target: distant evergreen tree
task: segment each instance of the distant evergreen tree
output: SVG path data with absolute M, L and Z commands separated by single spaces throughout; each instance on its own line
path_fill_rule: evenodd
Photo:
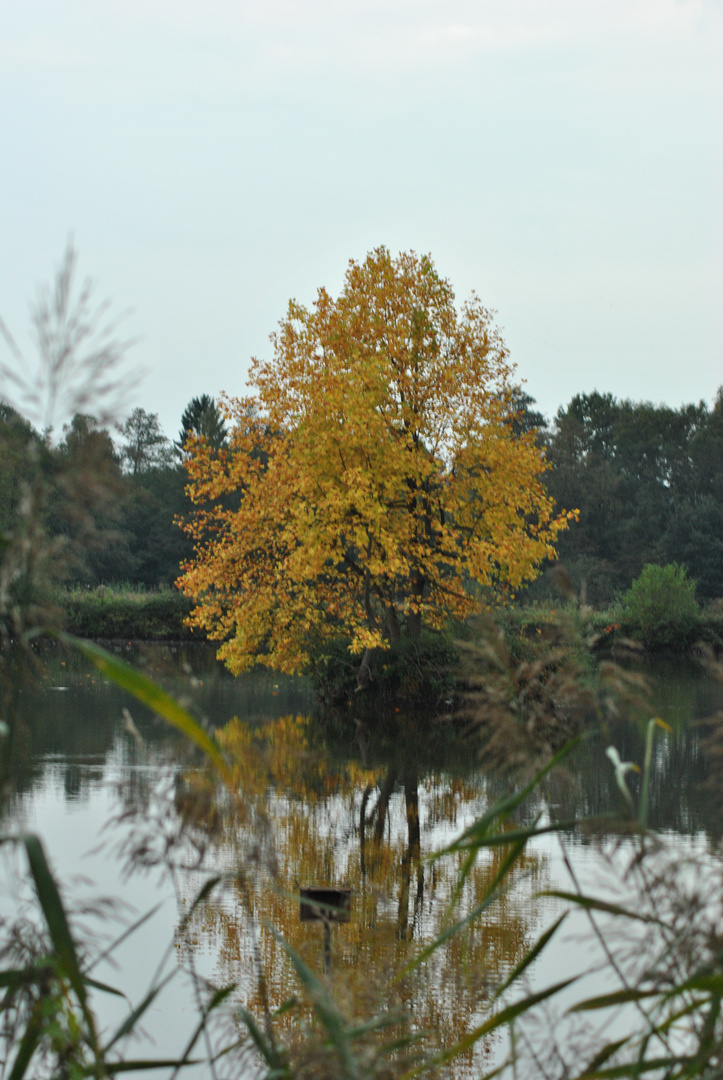
M 513 415 L 512 424 L 514 432 L 519 435 L 531 431 L 543 432 L 547 426 L 546 417 L 540 412 L 532 408 L 537 402 L 534 398 L 520 388 L 515 388 L 510 397 L 510 411 Z
M 182 414 L 179 438 L 176 444 L 178 451 L 182 454 L 187 440 L 190 434 L 203 437 L 212 448 L 218 449 L 225 445 L 227 436 L 226 426 L 216 403 L 208 394 L 192 398 Z

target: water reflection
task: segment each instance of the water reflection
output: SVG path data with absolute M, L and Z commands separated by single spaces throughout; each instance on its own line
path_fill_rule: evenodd
M 317 971 L 323 970 L 321 926 L 299 921 L 298 887 L 320 885 L 352 888 L 352 922 L 333 928 L 332 978 L 339 994 L 362 1014 L 400 1005 L 419 1030 L 444 1032 L 446 1041 L 461 1037 L 482 1011 L 489 995 L 529 946 L 536 923 L 531 896 L 548 882 L 544 859 L 533 852 L 519 861 L 504 895 L 408 978 L 393 981 L 411 957 L 438 935 L 451 912 L 460 919 L 482 903 L 506 853 L 498 847 L 477 861 L 452 908 L 460 863 L 452 858 L 432 863 L 427 858 L 479 815 L 496 793 L 450 730 L 429 731 L 426 742 L 415 730 L 392 738 L 359 726 L 344 753 L 328 729 L 314 716 L 290 715 L 253 728 L 236 719 L 216 734 L 233 764 L 234 787 L 241 797 L 241 807 L 226 806 L 222 827 L 209 822 L 215 838 L 207 861 L 215 868 L 248 865 L 249 853 L 258 853 L 261 814 L 268 826 L 264 834 L 273 838 L 273 855 L 267 849 L 263 872 L 240 876 L 222 900 L 200 910 L 179 947 L 184 951 L 215 957 L 215 982 L 240 984 L 240 996 L 252 1010 L 262 1010 L 264 993 L 273 1012 L 288 999 L 295 977 L 287 954 L 270 931 L 272 927 Z M 191 876 L 184 884 L 184 901 L 189 906 L 202 878 Z M 199 774 L 185 777 L 187 790 L 199 793 Z
M 213 781 L 169 731 L 75 656 L 51 650 L 39 654 L 42 675 L 19 686 L 19 723 L 14 743 L 4 749 L 5 778 L 13 785 L 16 806 L 58 798 L 77 821 L 87 814 L 89 834 L 100 826 L 109 807 L 100 798 L 112 776 L 119 800 L 113 811 L 122 821 L 122 857 L 145 850 L 146 864 L 172 862 L 181 910 L 187 910 L 209 872 L 228 872 L 228 887 L 198 911 L 175 946 L 180 962 L 201 968 L 216 984 L 237 983 L 236 998 L 260 1013 L 265 995 L 272 1010 L 287 1001 L 296 983 L 289 957 L 270 930 L 275 929 L 317 971 L 323 970 L 321 926 L 299 922 L 298 887 L 325 884 L 354 890 L 352 923 L 334 928 L 332 975 L 340 1001 L 352 1002 L 361 1015 L 400 1006 L 421 1030 L 444 1031 L 447 1042 L 462 1036 L 483 1012 L 490 994 L 531 943 L 548 915 L 532 897 L 552 882 L 549 857 L 538 847 L 519 862 L 503 896 L 409 977 L 393 982 L 391 977 L 438 934 L 450 912 L 461 864 L 453 859 L 430 861 L 429 856 L 458 834 L 501 794 L 505 783 L 478 768 L 475 749 L 450 723 L 422 724 L 417 717 L 362 725 L 349 716 L 312 715 L 309 686 L 268 673 L 234 681 L 215 665 L 210 650 L 158 648 L 126 653 L 191 703 L 196 715 L 211 722 L 232 763 L 236 798 L 221 798 Z M 658 740 L 651 789 L 651 825 L 686 836 L 719 833 L 718 811 L 705 790 L 711 772 L 694 721 L 722 706 L 720 689 L 689 667 L 676 671 L 669 666 L 658 674 L 656 710 L 675 727 L 674 737 Z M 618 805 L 604 746 L 614 742 L 624 760 L 642 761 L 645 718 L 612 726 L 603 739 L 586 741 L 519 818 L 527 823 L 540 811 L 558 820 L 603 814 Z M 478 859 L 456 902 L 455 919 L 478 907 L 501 864 L 502 850 Z M 123 709 L 130 709 L 139 739 L 124 728 Z M 53 852 L 62 868 L 62 850 Z

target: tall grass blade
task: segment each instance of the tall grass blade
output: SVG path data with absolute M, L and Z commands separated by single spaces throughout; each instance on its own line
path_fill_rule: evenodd
M 215 767 L 227 786 L 231 788 L 231 774 L 217 744 L 189 713 L 173 698 L 163 690 L 151 679 L 137 671 L 123 660 L 109 653 L 96 644 L 76 638 L 63 633 L 59 639 L 79 651 L 110 679 L 165 719 L 203 751 Z
M 360 1066 L 351 1048 L 349 1034 L 346 1028 L 345 1019 L 336 1007 L 326 988 L 293 948 L 272 926 L 271 933 L 290 958 L 299 978 L 309 995 L 314 1008 L 340 1058 L 345 1071 L 345 1077 L 349 1080 L 361 1080 Z
M 18 841 L 24 845 L 39 902 L 47 923 L 53 945 L 63 973 L 68 979 L 81 1005 L 85 1005 L 86 1000 L 85 983 L 61 898 L 54 878 L 49 868 L 42 843 L 37 835 L 26 833 L 19 836 Z
M 650 718 L 647 726 L 643 773 L 639 806 L 639 823 L 643 829 L 647 828 L 648 818 L 649 790 L 652 761 L 652 755 L 654 736 L 656 726 L 671 734 L 673 728 L 660 718 Z
M 559 927 L 568 915 L 565 911 L 548 930 L 543 933 L 535 944 L 514 968 L 495 992 L 493 1000 L 498 999 L 520 976 L 534 961 L 542 952 Z
M 654 916 L 640 913 L 599 899 L 585 896 L 581 894 L 567 892 L 559 890 L 543 890 L 536 895 L 541 896 L 552 897 L 568 901 L 584 908 L 595 910 L 648 923 L 659 924 L 660 920 Z
M 514 863 L 524 849 L 526 841 L 523 837 L 517 841 L 504 860 L 493 880 L 488 887 L 486 895 L 478 905 L 464 917 L 445 929 L 434 941 L 429 944 L 408 964 L 401 971 L 394 981 L 398 981 L 409 972 L 428 959 L 429 956 L 473 921 L 488 907 L 499 898 L 499 887 Z
M 118 948 L 126 939 L 157 912 L 162 905 L 161 901 L 141 916 L 131 925 L 101 953 L 96 957 L 86 970 L 91 971 L 110 956 L 114 950 Z
M 244 1008 L 240 1008 L 239 1014 L 249 1033 L 251 1039 L 271 1069 L 280 1069 L 282 1066 L 282 1061 L 275 1045 L 271 1040 L 267 1041 L 250 1012 Z
M 32 1059 L 41 1037 L 42 1031 L 42 1026 L 38 1012 L 39 1004 L 37 1004 L 32 1014 L 18 1047 L 15 1059 L 8 1080 L 22 1080 Z
M 197 1025 L 188 1041 L 182 1056 L 175 1064 L 171 1079 L 176 1077 L 181 1068 L 191 1064 L 189 1056 L 199 1037 L 203 1032 L 211 1014 L 236 988 L 236 983 L 232 983 L 215 991 L 210 1000 L 204 1009 Z
M 408 1080 L 429 1068 L 444 1065 L 469 1049 L 483 1037 L 506 1025 L 538 1004 L 560 992 L 577 980 L 578 975 L 551 986 L 544 990 L 528 996 L 502 1010 L 474 1029 L 452 1046 L 446 1049 L 426 1062 L 405 1074 L 402 1080 Z
M 157 986 L 152 988 L 146 996 L 139 1004 L 126 1018 L 106 1045 L 105 1050 L 106 1053 L 121 1039 L 132 1032 L 137 1025 L 139 1020 L 150 1006 L 157 996 L 173 976 L 176 972 L 172 972 Z
M 438 859 L 447 854 L 451 854 L 468 847 L 473 846 L 483 838 L 491 827 L 504 821 L 540 784 L 542 780 L 553 769 L 578 745 L 582 736 L 569 742 L 548 761 L 529 782 L 519 790 L 500 800 L 478 819 L 454 842 L 434 855 L 432 859 Z

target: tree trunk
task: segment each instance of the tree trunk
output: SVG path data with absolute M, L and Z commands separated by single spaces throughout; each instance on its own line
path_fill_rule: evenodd
M 390 642 L 393 644 L 397 644 L 401 638 L 398 619 L 396 610 L 392 604 L 389 604 L 387 611 L 387 623 Z

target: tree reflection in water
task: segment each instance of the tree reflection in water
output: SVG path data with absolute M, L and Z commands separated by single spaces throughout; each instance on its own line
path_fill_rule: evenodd
M 419 1032 L 443 1032 L 447 1045 L 460 1038 L 478 1021 L 489 995 L 528 949 L 534 927 L 530 896 L 545 885 L 545 865 L 538 854 L 522 855 L 501 896 L 485 912 L 405 977 L 399 977 L 406 964 L 450 922 L 466 916 L 485 896 L 505 856 L 505 848 L 493 848 L 479 858 L 457 897 L 459 860 L 430 861 L 428 857 L 474 820 L 498 793 L 476 766 L 468 748 L 454 749 L 453 740 L 429 735 L 428 741 L 416 730 L 380 746 L 379 734 L 359 724 L 354 743 L 343 755 L 316 718 L 290 715 L 254 728 L 235 719 L 216 735 L 231 761 L 238 804 L 225 806 L 221 824 L 202 793 L 209 781 L 199 773 L 186 773 L 176 796 L 177 808 L 195 806 L 194 829 L 199 827 L 198 806 L 207 805 L 212 836 L 204 870 L 245 868 L 225 893 L 198 911 L 177 947 L 186 960 L 204 956 L 214 964 L 216 984 L 238 983 L 238 997 L 253 1014 L 263 1015 L 265 997 L 272 1012 L 282 1006 L 297 989 L 292 966 L 271 927 L 319 973 L 323 970 L 320 924 L 299 922 L 298 887 L 319 884 L 353 889 L 351 923 L 333 928 L 331 981 L 335 998 L 359 1018 L 400 1008 Z M 185 876 L 182 891 L 188 905 L 201 885 L 198 872 Z M 293 1012 L 281 1021 L 293 1026 Z

